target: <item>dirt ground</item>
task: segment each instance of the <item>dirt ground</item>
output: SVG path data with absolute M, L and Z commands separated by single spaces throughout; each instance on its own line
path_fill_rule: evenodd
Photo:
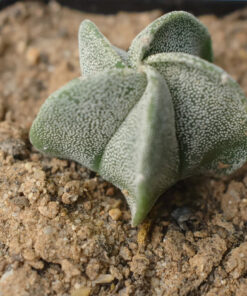
M 146 13 L 120 13 L 108 16 L 88 14 L 63 8 L 54 2 L 47 6 L 33 2 L 18 3 L 0 12 L 0 296 L 54 295 L 71 296 L 105 295 L 136 296 L 163 295 L 214 296 L 245 296 L 247 289 L 247 165 L 232 176 L 221 179 L 197 177 L 181 182 L 160 198 L 146 222 L 137 228 L 132 228 L 130 224 L 130 213 L 124 198 L 118 190 L 94 173 L 72 162 L 45 157 L 36 151 L 28 142 L 28 130 L 41 105 L 50 93 L 71 79 L 79 75 L 77 32 L 80 23 L 85 17 L 93 20 L 104 34 L 117 46 L 127 49 L 132 39 L 143 27 L 162 14 L 159 10 Z M 212 35 L 215 54 L 215 62 L 231 74 L 247 92 L 247 8 L 220 19 L 214 16 L 204 16 L 200 19 L 207 25 Z

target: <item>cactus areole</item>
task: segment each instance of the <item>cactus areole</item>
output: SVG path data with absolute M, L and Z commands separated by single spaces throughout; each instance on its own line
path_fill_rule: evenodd
M 164 15 L 156 20 L 136 36 L 127 52 L 114 46 L 102 35 L 94 24 L 89 19 L 82 22 L 79 29 L 79 51 L 81 68 L 83 75 L 71 81 L 51 95 L 42 106 L 30 130 L 30 140 L 37 149 L 48 155 L 73 160 L 96 172 L 122 190 L 130 207 L 133 227 L 141 223 L 153 206 L 158 197 L 179 180 L 195 174 L 215 174 L 220 175 L 229 174 L 243 165 L 247 158 L 247 100 L 239 85 L 223 70 L 212 63 L 213 57 L 210 35 L 205 27 L 191 14 L 181 11 L 176 11 Z

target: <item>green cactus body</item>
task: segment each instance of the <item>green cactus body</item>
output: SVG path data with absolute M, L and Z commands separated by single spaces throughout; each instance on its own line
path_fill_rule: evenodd
M 247 157 L 247 102 L 244 94 L 238 84 L 223 70 L 211 63 L 213 56 L 210 36 L 206 28 L 193 16 L 185 12 L 172 12 L 159 18 L 142 31 L 133 41 L 128 52 L 114 46 L 101 34 L 93 23 L 87 20 L 82 23 L 79 30 L 80 63 L 83 76 L 73 80 L 50 96 L 43 105 L 30 130 L 30 140 L 37 149 L 49 155 L 73 160 L 95 171 L 122 190 L 130 207 L 132 215 L 132 226 L 141 223 L 153 206 L 158 197 L 179 180 L 195 174 L 229 174 L 243 165 Z

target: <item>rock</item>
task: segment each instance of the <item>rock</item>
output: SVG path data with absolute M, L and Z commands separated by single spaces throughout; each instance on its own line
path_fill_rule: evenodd
M 115 191 L 114 187 L 109 187 L 106 191 L 106 195 L 109 196 L 114 196 L 115 192 Z
M 98 277 L 100 266 L 99 261 L 95 259 L 91 259 L 88 264 L 86 268 L 86 274 L 89 278 L 90 280 L 94 280 Z
M 149 260 L 146 256 L 141 254 L 138 254 L 133 257 L 131 262 L 130 265 L 130 270 L 134 273 L 140 275 L 144 275 L 144 274 L 147 269 L 149 264 Z
M 81 287 L 81 288 L 74 290 L 71 292 L 71 296 L 89 296 L 90 294 L 91 289 L 86 287 Z
M 77 201 L 78 198 L 81 192 L 80 189 L 80 181 L 71 181 L 67 183 L 66 184 L 64 188 L 64 192 L 62 196 L 62 199 L 63 203 L 67 204 L 71 204 Z
M 109 212 L 110 218 L 111 216 L 112 220 L 116 221 L 120 220 L 120 219 L 122 215 L 122 213 L 120 209 L 116 208 L 117 209 L 111 209 Z
M 109 274 L 100 274 L 94 282 L 96 284 L 106 284 L 111 283 L 114 279 L 113 275 Z
M 131 260 L 132 256 L 132 254 L 130 250 L 126 247 L 124 247 L 124 246 L 120 248 L 120 250 L 119 255 L 125 260 L 127 260 L 125 261 Z
M 30 47 L 27 51 L 26 55 L 26 59 L 29 65 L 32 66 L 37 65 L 39 61 L 40 57 L 40 52 L 37 48 L 33 47 Z
M 244 242 L 238 247 L 232 250 L 230 256 L 229 256 L 227 261 L 225 264 L 225 268 L 227 272 L 231 274 L 232 277 L 236 279 L 246 274 L 247 270 L 247 242 Z
M 80 275 L 81 272 L 80 271 L 75 265 L 68 260 L 66 259 L 65 259 L 61 261 L 62 270 L 64 271 L 67 283 L 68 282 L 68 280 L 69 282 L 72 277 Z
M 49 202 L 47 205 L 41 206 L 38 207 L 39 212 L 44 216 L 48 218 L 52 219 L 56 217 L 59 211 L 59 206 L 57 202 Z

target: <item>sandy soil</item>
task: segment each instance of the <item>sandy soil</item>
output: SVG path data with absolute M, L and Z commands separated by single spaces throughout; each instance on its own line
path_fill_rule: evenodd
M 47 6 L 30 2 L 25 4 L 19 3 L 0 12 L 0 241 L 0 296 L 59 295 L 68 296 L 111 295 L 166 295 L 245 296 L 247 288 L 247 165 L 232 176 L 221 179 L 196 177 L 179 183 L 161 198 L 145 223 L 134 229 L 130 224 L 130 213 L 123 197 L 118 190 L 95 174 L 72 162 L 47 158 L 33 149 L 28 140 L 28 130 L 41 105 L 51 92 L 79 74 L 77 31 L 80 22 L 85 18 L 90 18 L 115 45 L 126 49 L 135 35 L 162 12 L 156 11 L 145 13 L 122 13 L 106 16 L 81 13 L 61 7 L 54 2 Z M 247 9 L 221 19 L 211 16 L 204 16 L 200 19 L 208 26 L 213 38 L 216 63 L 228 71 L 242 86 L 247 94 Z

